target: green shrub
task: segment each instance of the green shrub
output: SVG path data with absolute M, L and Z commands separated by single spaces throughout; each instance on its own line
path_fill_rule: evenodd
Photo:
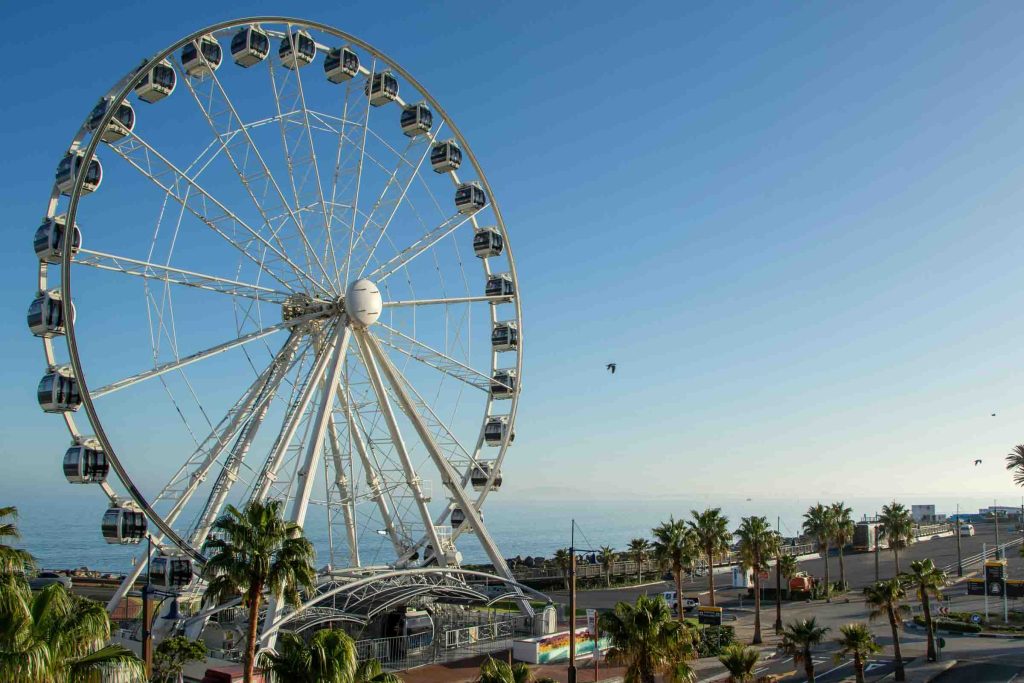
M 697 645 L 698 658 L 717 656 L 727 647 L 735 642 L 735 630 L 733 626 L 708 626 L 699 630 Z
M 983 630 L 981 625 L 944 618 L 940 619 L 933 619 L 933 628 L 936 630 L 943 630 L 948 632 L 961 633 L 978 633 Z M 925 627 L 925 621 L 923 616 L 918 615 L 913 618 L 914 623 L 920 626 Z

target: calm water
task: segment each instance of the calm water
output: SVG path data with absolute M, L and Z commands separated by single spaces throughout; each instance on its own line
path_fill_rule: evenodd
M 485 510 L 488 527 L 506 557 L 534 555 L 551 556 L 556 548 L 569 545 L 570 519 L 575 518 L 578 526 L 576 545 L 581 548 L 608 545 L 618 549 L 624 548 L 631 538 L 649 535 L 651 527 L 673 515 L 687 517 L 691 508 L 703 509 L 710 501 L 681 499 L 564 501 L 523 501 L 495 495 L 489 498 Z M 18 506 L 25 546 L 48 568 L 87 567 L 109 571 L 126 571 L 139 549 L 107 545 L 100 536 L 99 521 L 104 506 L 97 496 L 72 495 L 65 497 L 15 497 L 10 502 Z M 735 528 L 741 516 L 764 515 L 775 525 L 779 517 L 784 536 L 798 535 L 803 512 L 818 499 L 764 500 L 724 499 L 716 503 L 730 518 L 730 526 Z M 960 498 L 922 497 L 901 499 L 903 504 L 935 504 L 939 513 L 953 513 L 958 502 L 962 512 L 974 512 L 993 503 L 991 498 Z M 853 498 L 845 501 L 854 511 L 855 519 L 873 512 L 892 499 Z M 486 560 L 474 537 L 463 536 L 458 544 L 467 562 Z M 320 550 L 318 564 L 327 564 L 326 530 L 311 524 L 307 531 Z M 364 547 L 364 563 L 372 562 L 374 548 Z M 1000 505 L 1019 505 L 1021 500 L 999 499 Z

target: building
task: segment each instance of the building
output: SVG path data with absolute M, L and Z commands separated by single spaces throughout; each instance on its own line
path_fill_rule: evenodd
M 934 504 L 927 505 L 911 505 L 911 514 L 914 522 L 918 524 L 928 524 L 937 522 L 945 519 L 945 515 L 940 516 L 936 515 L 935 506 Z

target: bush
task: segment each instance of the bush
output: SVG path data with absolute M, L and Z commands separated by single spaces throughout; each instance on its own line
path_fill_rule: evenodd
M 967 623 L 950 619 L 943 618 L 941 619 L 933 619 L 933 626 L 935 630 L 942 630 L 955 633 L 978 633 L 983 630 L 980 624 Z M 924 627 L 925 623 L 923 616 L 915 616 L 913 620 L 915 624 Z
M 708 626 L 698 631 L 697 649 L 698 657 L 702 658 L 705 657 L 718 656 L 727 647 L 735 642 L 735 629 L 731 626 Z

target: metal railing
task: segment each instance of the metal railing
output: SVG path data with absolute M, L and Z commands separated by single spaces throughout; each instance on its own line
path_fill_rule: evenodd
M 997 553 L 1001 552 L 1001 557 L 1006 557 L 1006 549 L 1015 547 L 1024 543 L 1024 538 L 1017 537 L 1005 543 L 985 549 L 986 551 L 978 553 L 962 558 L 962 565 L 965 567 L 983 562 L 985 560 L 999 556 Z M 942 568 L 947 575 L 951 575 L 957 571 L 958 564 L 954 562 Z

